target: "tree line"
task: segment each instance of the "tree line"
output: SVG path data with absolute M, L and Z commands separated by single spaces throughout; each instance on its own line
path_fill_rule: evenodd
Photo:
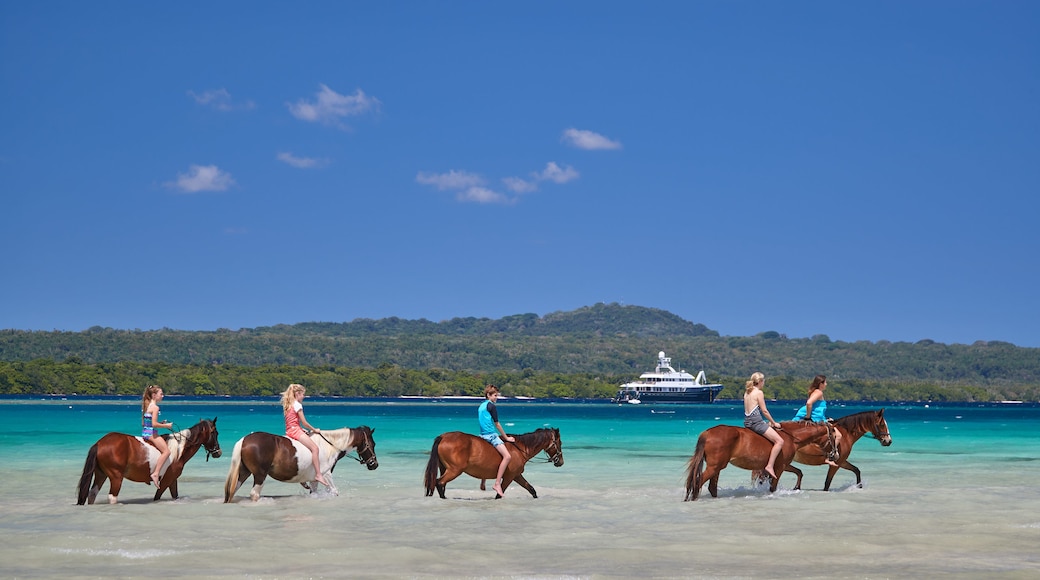
M 497 319 L 458 318 L 442 322 L 391 318 L 340 323 L 304 323 L 232 331 L 124 330 L 96 327 L 80 332 L 0 330 L 0 393 L 39 392 L 122 394 L 139 391 L 153 377 L 171 381 L 166 392 L 188 394 L 245 395 L 278 393 L 290 382 L 303 382 L 303 374 L 327 394 L 348 396 L 445 395 L 477 394 L 485 381 L 515 388 L 514 395 L 545 397 L 610 397 L 620 384 L 654 367 L 657 352 L 664 349 L 676 365 L 694 373 L 703 368 L 711 379 L 726 385 L 722 397 L 738 397 L 746 378 L 754 371 L 763 371 L 777 398 L 800 398 L 815 373 L 829 376 L 829 397 L 868 400 L 1040 400 L 1040 350 L 995 341 L 948 345 L 925 339 L 917 342 L 832 341 L 825 335 L 794 339 L 772 330 L 748 337 L 729 337 L 661 310 L 613 304 L 599 305 L 545 315 L 524 314 Z

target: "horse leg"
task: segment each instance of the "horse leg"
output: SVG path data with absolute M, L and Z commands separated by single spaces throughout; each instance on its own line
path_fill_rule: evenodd
M 111 477 L 110 491 L 109 496 L 109 504 L 116 504 L 118 495 L 121 489 L 121 486 L 123 482 L 123 478 L 121 474 L 116 474 Z
M 514 481 L 519 485 L 525 489 L 531 494 L 533 498 L 538 498 L 537 493 L 535 489 L 522 475 L 523 474 L 519 474 L 515 477 Z
M 856 486 L 862 488 L 860 470 L 855 466 L 846 460 L 844 460 L 839 466 L 853 472 L 856 476 Z M 825 491 L 829 491 L 830 486 L 834 477 L 838 471 L 839 467 L 835 466 L 829 466 L 823 490 Z
M 333 481 L 331 471 L 324 476 L 327 482 L 327 487 L 332 495 L 338 496 L 338 490 Z M 318 486 L 314 486 L 315 488 Z
M 784 468 L 784 471 L 793 473 L 797 476 L 797 480 L 793 490 L 800 490 L 801 483 L 802 481 L 803 473 L 800 469 L 795 467 L 791 463 Z
M 100 492 L 101 488 L 107 479 L 107 475 L 101 470 L 97 469 L 94 474 L 94 481 L 89 491 L 87 501 L 88 505 L 93 505 L 99 492 Z
M 253 478 L 253 485 L 250 492 L 250 498 L 256 503 L 261 497 L 261 491 L 267 476 L 267 473 L 256 473 Z
M 436 481 L 436 487 L 439 494 L 442 499 L 446 499 L 445 491 L 446 489 L 446 484 L 458 477 L 463 472 L 455 467 L 443 467 L 443 474 Z

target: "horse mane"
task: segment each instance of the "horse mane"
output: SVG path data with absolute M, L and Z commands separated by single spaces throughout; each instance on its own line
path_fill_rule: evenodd
M 526 445 L 532 445 L 539 444 L 546 439 L 551 437 L 556 430 L 555 428 L 539 428 L 532 432 L 518 435 L 516 434 L 509 434 Z
M 883 412 L 883 408 L 881 411 L 875 410 L 865 411 L 859 412 L 834 419 L 834 422 L 849 431 L 858 430 L 865 432 L 870 432 L 876 423 L 879 412 Z

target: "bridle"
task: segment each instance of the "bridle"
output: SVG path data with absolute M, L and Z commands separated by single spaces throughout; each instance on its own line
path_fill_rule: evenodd
M 548 429 L 550 441 L 544 450 L 549 459 L 544 460 L 547 463 L 552 463 L 559 468 L 563 460 L 562 455 L 562 447 L 557 437 L 557 431 L 554 429 Z M 524 450 L 513 441 L 512 445 L 522 452 Z M 525 462 L 533 458 L 538 452 L 533 455 L 526 457 Z
M 870 433 L 873 438 L 881 441 L 886 438 L 891 441 L 890 431 L 888 430 L 887 421 L 882 417 L 880 421 L 874 424 L 872 428 Z M 886 426 L 884 432 L 880 431 L 882 425 Z
M 364 434 L 363 449 L 361 445 L 354 446 L 358 453 L 358 457 L 348 456 L 345 451 L 341 450 L 329 440 L 325 436 L 323 432 L 318 433 L 330 446 L 340 451 L 340 458 L 346 456 L 371 469 L 375 469 L 374 465 L 378 464 L 374 449 L 374 445 L 371 438 L 370 432 L 366 429 L 356 429 L 355 431 L 359 430 Z M 369 456 L 365 459 L 365 453 Z

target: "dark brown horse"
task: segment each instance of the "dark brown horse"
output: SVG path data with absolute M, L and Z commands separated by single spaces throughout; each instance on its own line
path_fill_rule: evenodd
M 694 454 L 689 461 L 687 471 L 685 501 L 696 500 L 705 481 L 709 482 L 709 491 L 712 497 L 718 497 L 717 486 L 720 472 L 729 464 L 748 470 L 764 470 L 773 444 L 768 439 L 745 428 L 726 425 L 719 425 L 703 431 L 699 436 Z M 774 464 L 776 472 L 782 474 L 794 457 L 797 449 L 813 443 L 830 448 L 830 430 L 826 425 L 802 422 L 782 422 L 779 432 L 783 440 L 783 447 Z M 770 491 L 774 492 L 777 488 L 779 477 L 771 480 Z
M 869 433 L 885 447 L 890 446 L 892 441 L 888 426 L 884 416 L 884 408 L 876 411 L 864 411 L 832 420 L 833 424 L 842 434 L 841 442 L 839 448 L 838 466 L 829 466 L 823 490 L 828 491 L 834 477 L 840 467 L 852 471 L 856 476 L 856 485 L 862 487 L 860 470 L 848 461 L 853 446 L 862 436 Z M 793 461 L 807 465 L 821 465 L 825 464 L 826 454 L 819 445 L 808 445 L 797 450 Z M 797 470 L 798 481 L 794 489 L 800 489 L 802 474 Z
M 268 476 L 280 481 L 300 484 L 313 493 L 318 488 L 311 454 L 304 445 L 285 436 L 262 432 L 254 432 L 236 442 L 225 484 L 225 503 L 229 503 L 234 495 L 249 476 L 253 475 L 253 486 L 249 494 L 253 501 L 258 501 L 265 481 Z M 374 430 L 366 426 L 353 428 L 342 428 L 311 433 L 310 437 L 318 446 L 320 468 L 332 494 L 339 494 L 331 476 L 336 463 L 352 449 L 357 449 L 359 462 L 365 464 L 370 471 L 379 468 L 375 451 Z
M 151 483 L 150 475 L 160 454 L 156 448 L 141 437 L 112 432 L 104 436 L 89 449 L 79 484 L 77 504 L 94 503 L 97 495 L 106 480 L 111 479 L 109 503 L 115 504 L 124 479 L 144 483 Z M 170 454 L 160 471 L 160 482 L 152 501 L 157 501 L 168 488 L 173 499 L 178 499 L 177 480 L 182 473 L 185 463 L 194 456 L 200 447 L 205 447 L 208 462 L 209 457 L 219 458 L 222 453 L 218 441 L 218 432 L 214 420 L 203 420 L 190 428 L 175 433 L 162 435 L 169 447 Z
M 493 445 L 479 437 L 457 431 L 442 434 L 434 439 L 424 478 L 425 496 L 432 496 L 435 488 L 444 500 L 446 484 L 464 473 L 479 479 L 495 480 L 502 457 Z M 503 476 L 502 483 L 503 492 L 514 480 L 533 496 L 537 498 L 537 491 L 523 476 L 525 464 L 540 452 L 545 451 L 552 463 L 557 467 L 563 466 L 564 461 L 559 428 L 540 428 L 533 432 L 520 435 L 512 435 L 516 441 L 504 443 L 510 447 L 511 460 Z M 496 499 L 502 497 L 496 493 Z

